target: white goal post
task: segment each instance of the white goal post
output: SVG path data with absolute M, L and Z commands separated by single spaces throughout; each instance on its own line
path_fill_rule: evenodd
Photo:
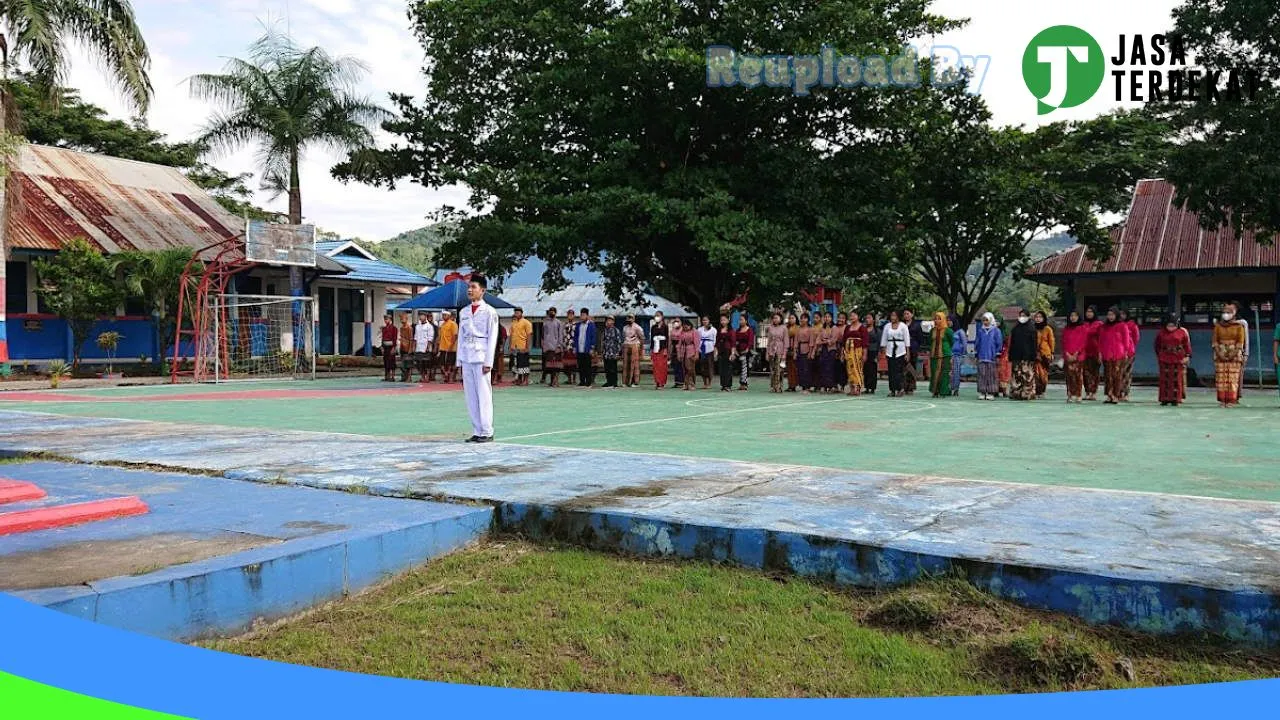
M 211 337 L 203 338 L 215 351 L 204 356 L 211 365 L 205 369 L 215 382 L 261 379 L 314 379 L 316 362 L 314 329 L 316 320 L 315 301 L 310 297 L 227 294 L 209 295 L 208 317 L 213 320 L 209 329 Z

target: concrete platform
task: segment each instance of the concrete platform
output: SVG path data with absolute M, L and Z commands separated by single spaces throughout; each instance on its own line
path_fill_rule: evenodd
M 32 531 L 0 537 L 0 590 L 86 619 L 162 637 L 181 640 L 242 631 L 258 620 L 282 617 L 363 588 L 403 570 L 480 538 L 491 528 L 491 508 L 369 497 L 281 485 L 250 484 L 227 479 L 53 462 L 0 464 L 0 475 L 36 484 L 49 494 L 40 500 L 5 505 L 6 510 L 54 506 L 122 495 L 139 495 L 151 508 L 147 515 L 94 522 L 67 528 Z
M 1280 503 L 1005 483 L 508 444 L 474 445 L 352 435 L 197 426 L 0 412 L 0 449 L 12 453 L 50 451 L 85 461 L 148 463 L 219 473 L 230 478 L 364 492 L 395 497 L 477 500 L 496 504 L 499 527 L 629 552 L 721 559 L 758 567 L 782 569 L 839 583 L 870 586 L 904 583 L 926 572 L 960 572 L 981 587 L 1026 605 L 1076 614 L 1092 622 L 1119 624 L 1159 633 L 1209 631 L 1260 644 L 1280 644 Z

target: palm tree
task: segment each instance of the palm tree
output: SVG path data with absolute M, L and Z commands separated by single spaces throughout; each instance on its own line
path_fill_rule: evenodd
M 47 94 L 48 99 L 55 102 L 68 73 L 67 44 L 73 42 L 82 45 L 97 60 L 134 110 L 141 114 L 145 112 L 152 96 L 152 86 L 148 76 L 149 54 L 136 20 L 129 0 L 0 0 L 0 69 L 3 73 L 3 110 L 0 114 L 0 129 L 14 125 L 9 87 L 11 72 L 20 64 L 27 66 L 37 87 Z
M 339 151 L 353 151 L 373 146 L 374 139 L 370 128 L 390 117 L 390 112 L 357 95 L 354 88 L 369 70 L 361 61 L 348 57 L 333 57 L 318 47 L 302 50 L 289 38 L 268 28 L 266 34 L 249 47 L 248 59 L 230 58 L 222 74 L 200 74 L 189 79 L 191 95 L 220 106 L 197 140 L 214 153 L 232 151 L 249 144 L 257 144 L 263 188 L 278 195 L 287 192 L 289 199 L 289 223 L 301 225 L 303 214 L 298 166 L 307 147 L 316 144 Z
M 190 320 L 190 314 L 185 318 L 174 318 L 171 314 L 176 312 L 183 274 L 194 252 L 191 248 L 177 247 L 153 251 L 126 251 L 107 257 L 112 274 L 121 279 L 123 290 L 129 296 L 141 299 L 156 321 L 157 342 L 162 354 L 165 348 L 171 348 L 179 324 L 185 319 Z

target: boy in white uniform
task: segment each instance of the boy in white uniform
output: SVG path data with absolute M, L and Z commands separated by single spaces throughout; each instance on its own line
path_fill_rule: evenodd
M 495 310 L 483 301 L 487 281 L 481 274 L 473 274 L 468 285 L 469 305 L 462 308 L 459 313 L 459 330 L 456 366 L 462 369 L 463 389 L 474 432 L 467 442 L 487 443 L 493 440 L 491 372 L 497 344 L 499 319 Z

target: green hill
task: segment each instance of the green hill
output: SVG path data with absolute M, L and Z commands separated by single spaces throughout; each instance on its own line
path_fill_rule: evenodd
M 372 249 L 379 258 L 431 277 L 436 271 L 435 255 L 436 251 L 445 239 L 444 231 L 450 227 L 442 222 L 428 226 L 403 232 L 389 239 L 376 243 Z

